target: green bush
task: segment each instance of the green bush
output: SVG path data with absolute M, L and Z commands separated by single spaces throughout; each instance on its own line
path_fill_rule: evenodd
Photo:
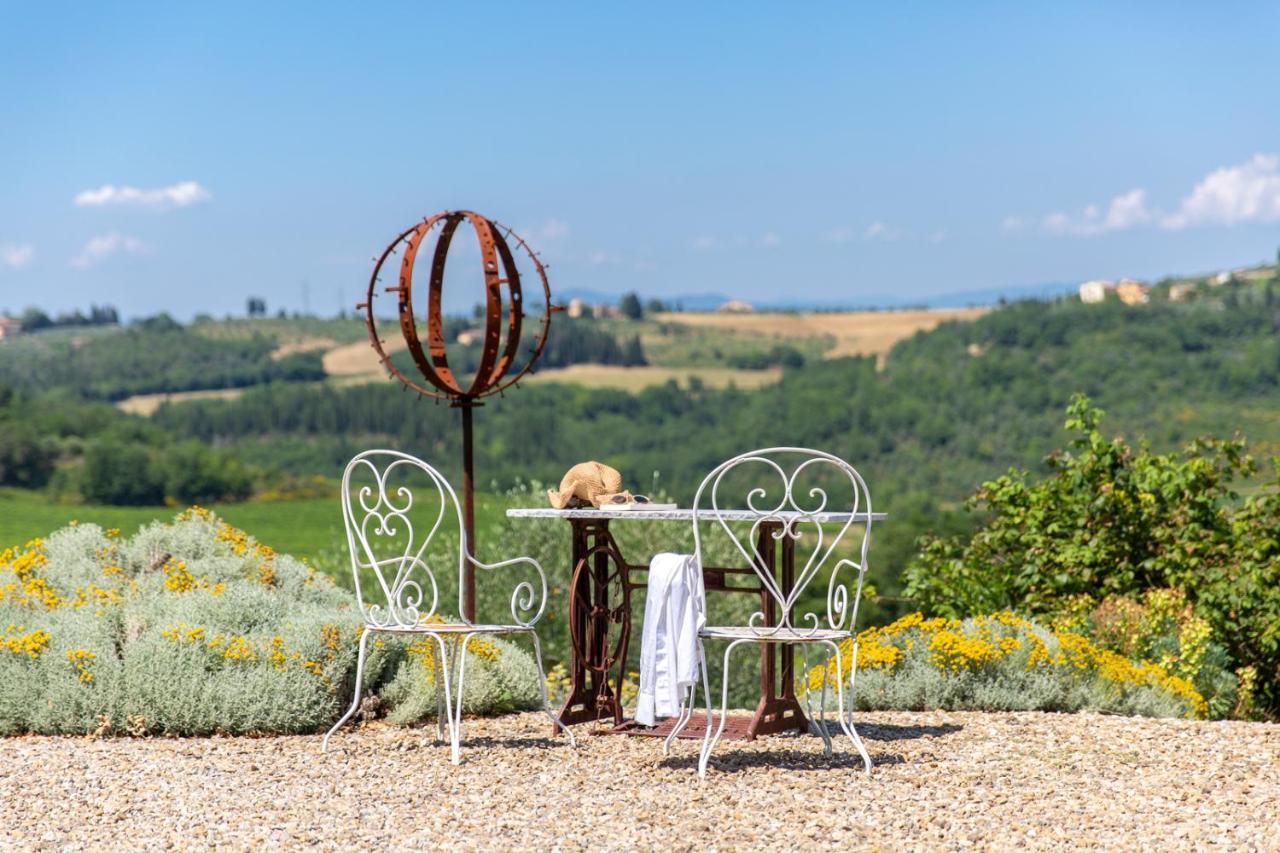
M 67 473 L 68 488 L 78 488 L 81 497 L 87 502 L 114 505 L 156 505 L 166 502 L 190 505 L 246 500 L 253 491 L 253 472 L 233 454 L 209 448 L 198 442 L 190 441 L 157 448 L 139 440 L 112 436 L 89 443 L 85 449 L 83 469 Z
M 1256 472 L 1243 440 L 1199 439 L 1179 453 L 1155 454 L 1143 445 L 1133 449 L 1123 438 L 1106 439 L 1098 429 L 1102 413 L 1078 394 L 1070 406 L 1067 428 L 1076 432 L 1071 451 L 1060 451 L 1048 458 L 1049 476 L 1038 480 L 1020 469 L 983 484 L 968 506 L 986 513 L 986 523 L 971 536 L 926 539 L 919 557 L 909 566 L 907 591 L 925 610 L 950 617 L 1008 609 L 1033 613 L 1055 613 L 1073 596 L 1137 595 L 1152 589 L 1182 590 L 1247 679 L 1257 675 L 1259 706 L 1266 713 L 1280 712 L 1280 468 L 1257 492 L 1242 501 L 1232 488 L 1233 481 Z
M 164 453 L 162 461 L 165 495 L 185 505 L 240 501 L 246 499 L 252 491 L 253 482 L 251 473 L 235 456 L 210 450 L 198 442 L 186 442 L 170 448 Z
M 803 367 L 805 363 L 805 356 L 793 346 L 778 344 L 765 351 L 753 351 L 745 353 L 730 355 L 725 362 L 731 367 L 753 370 L 762 370 L 777 366 L 792 369 Z
M 0 485 L 16 486 L 27 488 L 41 488 L 48 482 L 54 470 L 58 452 L 55 444 L 31 426 L 20 421 L 10 422 L 0 421 Z
M 1206 619 L 1196 616 L 1184 593 L 1178 590 L 1152 589 L 1134 597 L 1111 595 L 1099 601 L 1087 595 L 1069 599 L 1053 621 L 1054 629 L 1086 635 L 1097 647 L 1122 655 L 1127 659 L 1154 661 L 1172 674 L 1188 680 L 1206 700 L 1208 716 L 1215 719 L 1249 714 L 1253 674 L 1247 672 L 1242 679 L 1230 670 L 1230 658 L 1225 648 L 1213 639 L 1212 629 Z
M 327 576 L 286 555 L 277 554 L 201 509 L 181 513 L 172 524 L 151 524 L 127 540 L 91 524 L 73 526 L 0 556 L 0 734 L 31 732 L 57 734 L 182 734 L 318 731 L 331 723 L 350 701 L 362 619 L 351 597 Z M 431 663 L 411 641 L 379 633 L 370 642 L 363 689 L 377 696 L 392 722 L 411 723 L 436 713 L 436 686 Z M 527 653 L 502 640 L 475 640 L 470 648 L 464 708 L 475 714 L 534 707 L 539 700 L 536 669 Z
M 91 444 L 86 448 L 81 486 L 82 495 L 88 502 L 117 505 L 154 505 L 162 503 L 164 496 L 164 477 L 154 463 L 149 449 L 141 444 L 110 441 L 100 441 Z

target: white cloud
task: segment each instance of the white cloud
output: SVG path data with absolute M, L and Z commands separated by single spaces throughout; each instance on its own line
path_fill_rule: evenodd
M 1146 192 L 1141 189 L 1134 189 L 1112 199 L 1103 225 L 1108 230 L 1121 230 L 1144 224 L 1153 217 L 1146 205 Z
M 74 205 L 84 207 L 92 207 L 112 205 L 126 205 L 162 209 L 182 208 L 211 199 L 211 194 L 196 181 L 185 181 L 170 186 L 154 189 L 140 189 L 129 186 L 116 186 L 107 184 L 95 190 L 85 190 L 74 197 Z
M 863 237 L 867 240 L 873 240 L 888 241 L 896 239 L 900 236 L 898 231 L 887 226 L 882 221 L 875 221 L 864 230 Z
M 29 244 L 2 244 L 0 248 L 0 265 L 15 269 L 20 269 L 26 267 L 34 256 L 34 247 Z
M 939 243 L 945 241 L 949 235 L 946 229 L 938 229 L 929 236 L 929 241 L 933 243 Z
M 113 255 L 121 252 L 134 254 L 145 252 L 148 248 L 143 242 L 135 238 L 114 233 L 92 237 L 77 255 L 71 259 L 70 266 L 80 269 L 86 269 Z
M 767 248 L 773 248 L 779 246 L 782 241 L 777 233 L 770 231 L 762 235 L 759 241 L 760 246 Z
M 1019 216 L 1010 215 L 1004 218 L 1001 223 L 1001 230 L 1007 233 L 1012 233 L 1022 231 L 1026 226 L 1026 220 Z
M 1108 203 L 1105 212 L 1096 204 L 1087 205 L 1077 216 L 1061 212 L 1051 213 L 1044 217 L 1041 225 L 1046 232 L 1057 234 L 1093 235 L 1114 231 L 1124 230 L 1150 222 L 1155 214 L 1147 207 L 1145 190 L 1134 189 L 1115 197 Z
M 1175 212 L 1166 213 L 1148 205 L 1146 190 L 1137 188 L 1113 198 L 1104 210 L 1097 205 L 1088 205 L 1078 214 L 1056 212 L 1046 215 L 1041 222 L 1042 229 L 1049 233 L 1087 236 L 1126 230 L 1140 226 L 1157 225 L 1166 230 L 1179 230 L 1194 226 L 1213 225 L 1227 226 L 1244 223 L 1280 222 L 1280 154 L 1257 154 L 1245 163 L 1218 168 L 1206 175 L 1181 202 Z M 1022 229 L 1022 219 L 1008 216 L 1001 226 L 1006 232 Z
M 714 237 L 707 236 L 697 236 L 691 242 L 691 247 L 696 250 L 703 251 L 714 249 L 718 244 Z
M 1280 220 L 1280 155 L 1257 154 L 1244 164 L 1217 169 L 1206 176 L 1181 203 L 1177 211 L 1161 219 L 1162 227 L 1175 230 L 1197 225 L 1228 225 L 1251 222 L 1270 222 Z

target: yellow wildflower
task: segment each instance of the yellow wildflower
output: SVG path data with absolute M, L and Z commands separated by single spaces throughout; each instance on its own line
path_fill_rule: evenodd
M 66 651 L 66 656 L 81 683 L 91 683 L 95 679 L 90 666 L 97 656 L 95 653 L 82 649 L 74 649 Z
M 222 657 L 228 660 L 237 661 L 252 661 L 256 659 L 256 650 L 253 643 L 248 638 L 241 636 L 233 636 L 226 643 L 225 647 L 221 651 Z
M 25 655 L 32 659 L 37 659 L 46 646 L 51 638 L 50 632 L 43 630 L 36 630 L 26 634 L 24 625 L 11 625 L 7 627 L 5 635 L 0 635 L 0 648 L 16 655 Z

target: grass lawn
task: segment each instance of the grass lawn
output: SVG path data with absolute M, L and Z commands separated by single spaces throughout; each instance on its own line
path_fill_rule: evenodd
M 244 530 L 275 550 L 308 559 L 325 568 L 345 567 L 345 544 L 339 500 L 335 497 L 313 498 L 274 502 L 251 502 L 209 506 L 211 510 L 228 522 Z M 73 520 L 95 523 L 105 528 L 119 528 L 125 536 L 132 535 L 140 526 L 156 520 L 167 521 L 184 508 L 180 507 L 125 507 L 54 503 L 43 493 L 9 488 L 0 490 L 0 548 L 21 544 L 37 536 L 43 537 Z M 483 536 L 486 529 L 501 523 L 507 498 L 482 494 L 477 496 L 478 539 Z

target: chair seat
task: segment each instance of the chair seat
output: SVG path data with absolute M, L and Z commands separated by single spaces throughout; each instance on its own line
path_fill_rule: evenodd
M 770 627 L 706 626 L 699 631 L 699 636 L 706 638 L 755 640 L 761 642 L 798 643 L 824 641 L 841 641 L 851 637 L 851 632 L 847 630 L 819 629 L 799 629 L 787 627 Z
M 511 633 L 518 632 L 527 632 L 533 629 L 517 625 L 489 624 L 481 624 L 469 625 L 461 623 L 424 623 L 414 626 L 381 626 L 368 623 L 363 627 L 369 630 L 386 633 L 417 634 Z

